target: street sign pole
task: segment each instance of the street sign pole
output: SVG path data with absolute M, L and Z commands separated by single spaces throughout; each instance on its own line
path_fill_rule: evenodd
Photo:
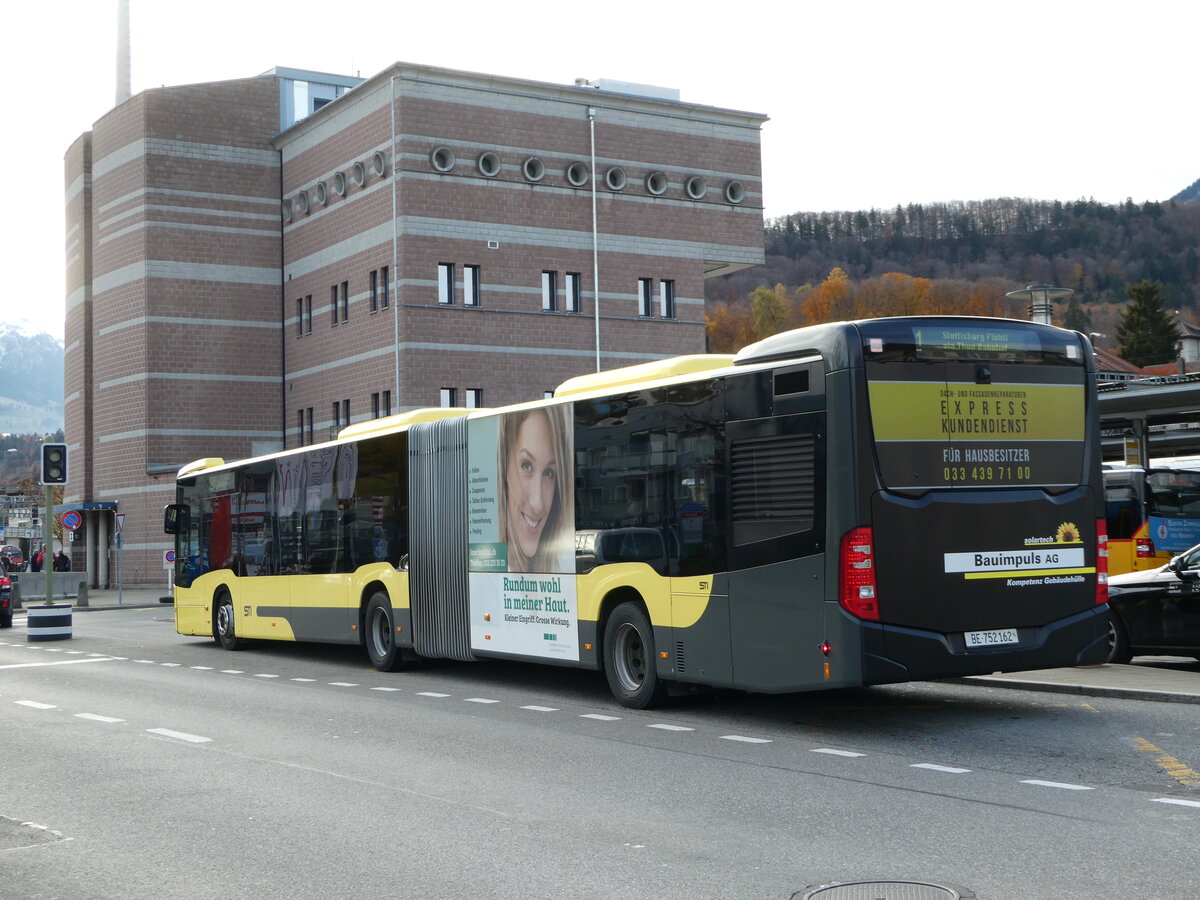
M 115 513 L 116 529 L 116 538 L 118 554 L 117 558 L 118 604 L 123 606 L 123 580 L 122 571 L 123 541 L 122 532 L 125 515 L 124 513 Z

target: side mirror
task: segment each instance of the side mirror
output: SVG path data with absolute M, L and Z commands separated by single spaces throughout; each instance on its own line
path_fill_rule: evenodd
M 183 530 L 183 525 L 186 521 L 188 509 L 185 505 L 177 504 L 171 504 L 164 507 L 164 512 L 163 529 L 164 533 L 171 535 L 175 535 L 179 533 Z

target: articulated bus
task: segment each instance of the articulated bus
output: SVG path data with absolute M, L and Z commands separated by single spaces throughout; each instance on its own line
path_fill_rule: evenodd
M 1103 473 L 1107 522 L 1110 575 L 1158 568 L 1200 543 L 1200 458 L 1194 457 L 1151 458 L 1148 468 L 1106 463 Z
M 688 356 L 573 378 L 548 399 L 497 409 L 427 409 L 352 425 L 327 442 L 235 463 L 205 458 L 179 471 L 177 502 L 165 509 L 165 529 L 176 536 L 175 615 L 179 634 L 210 636 L 234 650 L 249 638 L 363 644 L 374 667 L 389 672 L 419 658 L 524 660 L 603 671 L 615 698 L 630 708 L 647 708 L 698 686 L 779 693 L 1101 662 L 1108 656 L 1106 540 L 1092 353 L 1081 334 L 1023 321 L 956 317 L 914 317 L 818 325 L 773 336 L 730 356 Z

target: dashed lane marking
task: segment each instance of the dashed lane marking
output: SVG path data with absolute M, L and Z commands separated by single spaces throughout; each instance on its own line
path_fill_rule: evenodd
M 474 697 L 476 698 L 467 698 L 463 701 L 466 702 L 481 704 L 495 704 L 500 702 L 499 700 Z
M 1200 808 L 1200 801 L 1187 800 L 1175 798 L 1153 798 L 1151 802 L 1163 803 L 1191 807 L 1196 808 Z
M 19 700 L 14 703 L 31 708 L 41 710 L 49 710 L 59 708 L 55 705 L 42 703 L 30 700 Z
M 147 729 L 148 733 L 192 743 L 200 743 L 211 742 L 212 738 L 161 728 Z
M 54 661 L 27 663 L 0 665 L 0 669 L 11 669 L 56 666 L 97 662 L 113 661 L 113 658 L 102 658 L 92 659 L 87 658 L 75 659 L 65 659 Z
M 402 689 L 392 687 L 380 686 L 370 687 L 370 690 L 384 692 L 398 692 Z
M 971 772 L 970 769 L 927 763 L 919 763 L 917 764 L 911 764 L 910 767 L 923 769 L 952 774 L 966 774 Z
M 91 721 L 95 721 L 105 723 L 121 723 L 127 721 L 123 719 L 90 713 L 76 713 L 75 717 Z
M 330 686 L 347 687 L 355 687 L 360 686 L 356 683 L 351 683 L 345 682 L 338 681 L 326 683 Z
M 426 691 L 417 692 L 419 696 L 422 696 L 434 698 L 447 698 L 451 695 L 444 693 Z
M 519 707 L 526 710 L 542 712 L 551 712 L 558 711 L 558 709 L 539 705 L 526 705 Z
M 647 727 L 666 731 L 677 732 L 690 732 L 695 730 L 694 728 L 663 723 L 655 723 L 645 726 Z
M 852 758 L 865 757 L 865 753 L 850 751 L 828 748 L 818 748 L 809 750 L 812 752 L 843 757 Z
M 1030 779 L 1026 780 L 1022 780 L 1021 783 L 1036 786 L 1067 790 L 1082 791 L 1090 791 L 1095 789 L 1093 787 L 1075 784 L 1054 782 L 1036 779 Z
M 756 744 L 764 744 L 774 742 L 770 739 L 766 739 L 740 735 L 721 735 L 720 739 L 729 741 Z
M 621 717 L 592 713 L 587 714 L 582 714 L 578 717 L 602 721 L 619 721 Z

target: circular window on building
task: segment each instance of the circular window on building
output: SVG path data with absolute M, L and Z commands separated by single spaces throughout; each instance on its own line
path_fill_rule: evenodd
M 705 179 L 700 176 L 691 176 L 685 183 L 685 190 L 689 198 L 693 200 L 698 200 L 703 199 L 707 192 L 707 185 Z
M 387 166 L 386 155 L 381 151 L 377 151 L 373 154 L 372 161 L 372 166 L 373 170 L 377 176 L 382 177 L 386 174 Z
M 743 184 L 738 181 L 730 181 L 725 189 L 725 199 L 732 204 L 740 204 L 745 198 L 745 189 Z
M 538 182 L 545 176 L 545 165 L 541 159 L 536 157 L 531 157 L 524 161 L 522 168 L 525 178 L 532 182 Z
M 316 203 L 322 206 L 326 205 L 328 201 L 328 195 L 325 181 L 318 181 L 314 187 L 313 192 L 314 199 Z
M 627 178 L 625 170 L 620 167 L 610 167 L 605 173 L 605 181 L 606 185 L 610 190 L 617 191 L 623 190 L 627 183 Z
M 501 161 L 499 156 L 494 152 L 488 151 L 481 154 L 477 161 L 477 166 L 480 173 L 486 177 L 495 177 L 501 170 Z
M 291 200 L 284 199 L 281 204 L 281 211 L 284 222 L 289 223 L 293 221 L 293 212 Z
M 668 185 L 667 176 L 659 170 L 648 174 L 645 179 L 645 188 L 651 195 L 660 196 L 665 193 Z
M 302 189 L 295 197 L 293 203 L 296 210 L 300 215 L 308 214 L 309 208 L 309 200 L 307 192 Z
M 356 186 L 360 188 L 365 185 L 366 177 L 366 168 L 362 162 L 355 162 L 352 168 L 352 178 Z
M 587 183 L 590 174 L 587 166 L 581 162 L 575 162 L 568 166 L 565 173 L 568 181 L 572 186 L 581 187 Z
M 450 172 L 455 166 L 456 160 L 454 153 L 450 148 L 443 146 L 434 149 L 430 155 L 430 162 L 433 168 L 439 172 L 446 173 Z
M 344 173 L 339 171 L 333 176 L 333 189 L 336 195 L 340 197 L 345 196 L 347 187 L 346 177 Z

